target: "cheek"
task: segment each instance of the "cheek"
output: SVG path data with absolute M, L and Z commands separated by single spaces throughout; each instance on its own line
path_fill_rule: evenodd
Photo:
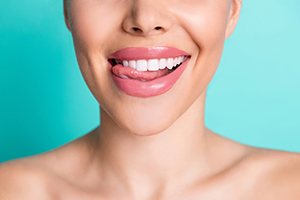
M 75 42 L 86 50 L 92 53 L 94 53 L 90 51 L 95 51 L 99 52 L 106 48 L 106 42 L 108 38 L 112 35 L 112 30 L 117 30 L 116 28 L 120 23 L 120 14 L 117 14 L 112 15 L 111 12 L 115 10 L 117 13 L 121 13 L 115 9 L 118 8 L 114 8 L 112 3 L 105 3 L 98 1 L 79 1 L 74 0 L 70 10 L 71 11 L 72 31 L 73 37 Z
M 105 50 L 109 47 L 108 38 L 112 36 L 112 31 L 116 30 L 115 26 L 119 25 L 119 16 L 110 16 L 108 12 L 112 10 L 112 6 L 108 3 L 100 5 L 99 1 L 84 1 L 74 0 L 71 5 L 70 13 L 72 24 L 72 34 L 78 62 L 83 76 L 89 88 L 99 102 L 107 102 L 102 100 L 106 98 L 112 99 L 111 93 L 107 90 L 110 88 L 109 71 L 107 67 L 107 61 L 105 57 Z
M 228 12 L 228 4 L 225 2 L 221 3 L 218 1 L 203 1 L 203 2 L 193 4 L 185 5 L 181 5 L 181 9 L 177 8 L 176 13 L 183 28 L 187 31 L 191 38 L 198 46 L 201 50 L 217 48 L 224 42 L 226 29 L 227 20 Z
M 181 10 L 177 10 L 177 15 L 180 20 L 181 25 L 185 30 L 188 34 L 190 38 L 197 47 L 198 51 L 194 56 L 192 61 L 194 66 L 187 74 L 186 78 L 192 77 L 189 82 L 190 85 L 185 89 L 186 95 L 193 95 L 193 99 L 200 95 L 200 93 L 204 91 L 207 86 L 212 78 L 220 62 L 224 44 L 225 38 L 226 29 L 228 12 L 228 3 L 210 3 L 209 4 L 207 0 L 206 3 L 198 4 L 194 4 L 194 6 L 189 5 L 181 6 Z M 184 13 L 183 9 L 187 9 Z

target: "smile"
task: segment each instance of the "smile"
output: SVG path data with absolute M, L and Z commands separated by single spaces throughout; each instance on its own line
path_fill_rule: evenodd
M 167 68 L 170 70 L 171 70 L 181 65 L 188 57 L 186 56 L 179 56 L 181 57 L 171 58 L 167 58 L 143 60 L 125 60 L 111 59 L 110 61 L 113 67 L 119 64 L 120 65 L 121 65 L 124 67 L 129 67 L 138 71 L 156 71 Z
M 138 47 L 134 48 L 128 48 L 122 49 L 112 54 L 108 60 L 113 80 L 117 87 L 128 95 L 140 97 L 148 97 L 160 95 L 170 90 L 180 77 L 184 70 L 190 57 L 188 53 L 178 49 L 169 47 L 163 47 L 145 48 Z

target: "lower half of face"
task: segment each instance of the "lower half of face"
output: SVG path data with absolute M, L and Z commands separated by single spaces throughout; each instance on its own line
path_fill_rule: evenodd
M 92 0 L 73 0 L 70 4 L 70 11 L 71 31 L 73 36 L 76 53 L 79 65 L 86 82 L 103 109 L 111 119 L 123 129 L 137 135 L 149 135 L 158 133 L 164 130 L 174 123 L 193 103 L 205 90 L 217 68 L 221 57 L 225 36 L 229 7 L 228 1 L 218 0 L 189 0 L 185 1 L 177 0 L 155 0 L 151 1 L 115 0 L 104 0 L 100 1 Z M 122 76 L 118 77 L 119 82 L 114 79 L 115 74 L 113 68 L 121 73 L 124 69 L 128 73 L 140 73 L 144 75 L 150 72 L 158 72 L 157 68 L 150 70 L 149 65 L 155 68 L 155 63 L 164 75 L 162 77 L 144 80 L 140 77 Z M 177 61 L 173 60 L 173 65 L 177 68 L 168 69 L 168 58 L 174 58 L 178 57 Z M 165 77 L 172 76 L 176 73 L 180 74 L 173 81 Z M 168 84 L 162 89 L 157 89 L 163 84 Z M 146 59 L 148 70 L 141 63 L 145 63 Z M 167 68 L 163 68 L 164 61 Z

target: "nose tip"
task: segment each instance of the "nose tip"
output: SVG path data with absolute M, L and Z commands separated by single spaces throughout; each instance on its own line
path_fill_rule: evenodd
M 125 17 L 122 25 L 124 30 L 128 33 L 133 35 L 142 36 L 150 36 L 162 34 L 168 30 L 171 26 L 172 22 L 170 17 L 168 16 L 166 8 L 159 6 L 157 2 L 155 4 L 151 1 L 139 0 L 141 1 L 134 1 L 133 5 L 129 8 L 126 17 Z

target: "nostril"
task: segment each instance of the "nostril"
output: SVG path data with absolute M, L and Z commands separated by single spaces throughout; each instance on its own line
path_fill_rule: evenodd
M 142 32 L 140 31 L 142 30 L 137 27 L 132 27 L 132 30 L 135 32 Z
M 161 30 L 163 28 L 159 26 L 158 26 L 154 28 L 156 29 L 154 30 Z
M 143 29 L 142 29 L 138 27 L 133 27 L 131 28 L 133 32 L 138 33 L 143 33 L 144 32 Z M 160 26 L 157 26 L 152 29 L 154 30 L 161 30 L 164 28 Z

